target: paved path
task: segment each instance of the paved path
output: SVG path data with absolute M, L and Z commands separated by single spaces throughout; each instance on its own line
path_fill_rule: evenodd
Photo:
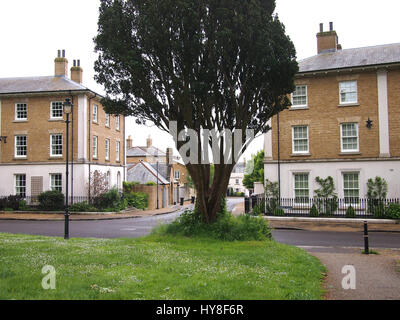
M 400 267 L 398 263 L 400 260 L 400 250 L 378 250 L 379 255 L 372 254 L 366 255 L 362 254 L 360 249 L 338 248 L 335 251 L 330 248 L 309 248 L 308 251 L 319 259 L 328 268 L 328 274 L 324 285 L 327 292 L 325 298 L 329 300 L 400 300 Z M 345 290 L 342 285 L 343 278 L 346 277 L 347 273 L 342 273 L 342 268 L 349 265 L 354 267 L 355 273 L 355 289 L 349 289 Z

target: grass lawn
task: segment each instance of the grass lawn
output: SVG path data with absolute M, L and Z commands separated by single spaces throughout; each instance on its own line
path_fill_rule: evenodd
M 182 237 L 150 236 L 139 239 L 72 239 L 68 241 L 58 238 L 35 236 L 0 234 L 0 299 L 159 299 L 163 300 L 186 299 L 220 300 L 225 299 L 321 299 L 323 294 L 321 284 L 324 267 L 316 258 L 297 248 L 270 241 L 256 242 L 225 242 L 214 240 L 187 239 Z M 40 272 L 45 265 L 53 265 L 56 270 L 56 290 L 43 290 L 41 284 L 44 275 Z

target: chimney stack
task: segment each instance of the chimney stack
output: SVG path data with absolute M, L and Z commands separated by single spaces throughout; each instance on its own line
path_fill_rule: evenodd
M 324 32 L 324 30 L 323 23 L 320 24 L 320 31 L 317 35 L 317 42 L 318 54 L 322 53 L 333 52 L 338 51 L 336 50 L 341 50 L 341 47 L 338 42 L 338 37 L 336 31 L 334 31 L 333 26 L 333 22 L 329 22 L 329 31 Z
M 127 141 L 126 139 L 126 144 L 127 150 L 132 148 L 132 143 L 133 141 L 131 136 L 129 134 Z
M 82 83 L 83 77 L 83 70 L 80 65 L 80 60 L 73 60 L 73 67 L 71 67 L 71 80 L 72 80 L 80 84 Z
M 173 149 L 171 148 L 167 148 L 166 151 L 166 159 L 167 165 L 171 165 L 173 162 Z
M 67 77 L 68 75 L 68 61 L 65 57 L 65 50 L 58 50 L 57 58 L 55 60 L 55 76 L 62 76 Z
M 146 142 L 147 148 L 148 148 L 152 146 L 152 140 L 150 134 L 146 140 Z

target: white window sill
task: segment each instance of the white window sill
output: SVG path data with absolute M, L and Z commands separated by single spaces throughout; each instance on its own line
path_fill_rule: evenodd
M 49 121 L 63 121 L 64 120 L 63 117 L 59 117 L 61 118 L 49 118 L 48 122 Z
M 291 157 L 307 157 L 311 156 L 311 154 L 307 152 L 303 153 L 293 153 L 292 152 Z
M 27 160 L 27 156 L 14 156 L 14 158 L 12 159 L 17 160 Z
M 310 108 L 306 105 L 302 105 L 304 106 L 291 106 L 289 109 L 289 111 L 303 110 L 307 110 Z
M 58 159 L 63 158 L 63 155 L 50 155 L 50 159 Z
M 339 153 L 340 156 L 355 155 L 361 155 L 361 152 L 359 151 L 341 151 L 343 152 Z
M 348 103 L 341 103 L 337 106 L 340 107 L 352 107 L 359 106 L 361 105 L 357 102 L 352 102 Z
M 26 119 L 16 119 L 12 122 L 15 123 L 25 123 L 29 121 Z

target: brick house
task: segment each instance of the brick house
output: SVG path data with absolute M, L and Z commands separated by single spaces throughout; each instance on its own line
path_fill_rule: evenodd
M 167 148 L 165 152 L 152 145 L 152 138 L 149 136 L 146 140 L 146 146 L 133 146 L 131 136 L 126 140 L 127 150 L 127 154 L 126 158 L 127 166 L 127 181 L 132 182 L 138 182 L 142 184 L 149 182 L 153 182 L 157 183 L 157 167 L 158 169 L 158 181 L 159 185 L 163 185 L 163 191 L 169 196 L 164 196 L 165 200 L 165 207 L 170 204 L 179 202 L 179 200 L 182 196 L 185 200 L 189 200 L 193 192 L 188 184 L 188 173 L 185 165 L 179 162 L 181 158 L 177 156 L 173 156 L 173 152 L 172 148 Z
M 0 135 L 8 139 L 0 141 L 0 174 L 2 181 L 0 188 L 0 196 L 15 194 L 33 198 L 45 190 L 57 190 L 65 192 L 66 130 L 65 117 L 62 103 L 69 97 L 74 105 L 70 120 L 70 160 L 73 164 L 69 176 L 71 180 L 69 194 L 75 196 L 89 196 L 90 172 L 97 170 L 107 174 L 110 185 L 121 188 L 125 170 L 125 143 L 124 139 L 125 121 L 124 116 L 113 116 L 105 113 L 100 102 L 101 96 L 82 85 L 83 71 L 78 60 L 74 60 L 70 78 L 68 76 L 68 63 L 64 51 L 58 51 L 58 56 L 55 60 L 55 76 L 19 78 L 0 78 Z
M 292 106 L 271 119 L 269 123 L 272 129 L 265 136 L 265 179 L 275 182 L 279 179 L 278 158 L 280 165 L 281 198 L 313 198 L 315 189 L 320 188 L 315 179 L 319 176 L 323 178 L 333 176 L 338 197 L 348 199 L 366 197 L 368 179 L 380 176 L 388 182 L 388 198 L 400 198 L 400 43 L 361 48 L 342 50 L 331 22 L 330 31 L 324 32 L 322 23 L 317 35 L 318 55 L 299 61 L 299 71 L 295 79 L 296 89 L 292 96 Z M 279 126 L 279 155 L 278 152 L 278 122 Z

